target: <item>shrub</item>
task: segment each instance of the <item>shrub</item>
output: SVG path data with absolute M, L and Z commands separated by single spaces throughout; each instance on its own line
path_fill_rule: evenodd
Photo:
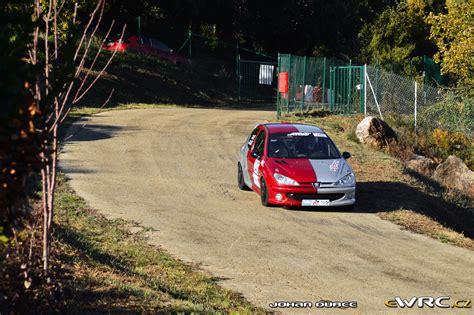
M 452 132 L 436 128 L 425 140 L 421 149 L 423 150 L 431 156 L 438 157 L 444 160 L 450 155 L 455 155 L 463 160 L 470 169 L 474 169 L 474 157 L 473 152 L 474 148 L 472 140 L 466 135 L 458 131 Z
M 398 147 L 389 153 L 398 157 L 404 156 L 409 159 L 409 154 L 399 154 L 405 150 L 408 152 L 412 151 L 431 158 L 439 163 L 450 155 L 455 155 L 463 160 L 470 169 L 474 170 L 474 148 L 473 139 L 474 121 L 473 100 L 468 98 L 455 98 L 451 96 L 444 101 L 424 108 L 418 113 L 418 127 L 415 133 L 413 115 L 408 116 L 392 113 L 387 113 L 384 117 L 388 124 L 396 131 L 399 141 Z
M 450 131 L 458 131 L 472 136 L 474 133 L 474 105 L 473 107 L 474 100 L 471 98 L 457 98 L 450 96 L 444 101 L 421 109 L 418 116 L 418 124 L 421 130 L 433 130 L 433 127 Z

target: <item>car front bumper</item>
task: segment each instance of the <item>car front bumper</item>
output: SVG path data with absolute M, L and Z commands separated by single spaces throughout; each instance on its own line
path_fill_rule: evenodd
M 355 194 L 356 186 L 340 187 L 314 188 L 310 186 L 270 186 L 268 189 L 269 202 L 274 205 L 291 206 L 296 206 L 294 207 L 302 206 L 302 200 L 329 200 L 329 204 L 313 205 L 316 206 L 348 206 L 356 203 Z

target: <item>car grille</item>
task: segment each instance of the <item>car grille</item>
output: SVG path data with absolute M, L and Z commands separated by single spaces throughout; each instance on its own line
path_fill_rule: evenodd
M 310 199 L 320 199 L 333 201 L 341 198 L 345 195 L 343 193 L 317 194 L 309 194 L 291 193 L 287 193 L 287 197 L 291 199 L 297 200 Z

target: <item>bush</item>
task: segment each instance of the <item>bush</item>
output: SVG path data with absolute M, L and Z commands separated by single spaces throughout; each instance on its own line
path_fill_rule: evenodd
M 474 100 L 471 98 L 463 98 L 457 99 L 452 96 L 445 101 L 423 108 L 419 113 L 418 124 L 421 130 L 433 130 L 433 127 L 450 131 L 458 131 L 471 136 L 474 134 L 474 105 L 473 107 Z
M 391 113 L 386 114 L 384 117 L 388 124 L 396 131 L 399 141 L 396 154 L 390 154 L 400 157 L 400 151 L 414 152 L 431 158 L 439 163 L 446 159 L 450 155 L 454 155 L 462 159 L 471 170 L 474 170 L 474 148 L 473 139 L 474 121 L 473 100 L 468 98 L 458 98 L 450 97 L 445 101 L 423 108 L 418 115 L 418 126 L 415 133 L 413 114 L 409 116 Z M 407 159 L 411 158 L 409 154 L 404 154 Z
M 439 158 L 443 160 L 447 158 L 450 155 L 454 155 L 462 159 L 471 170 L 474 169 L 474 156 L 473 152 L 474 148 L 472 139 L 463 133 L 458 131 L 452 132 L 437 128 L 430 134 L 420 139 L 424 140 L 419 142 L 419 147 L 426 155 Z

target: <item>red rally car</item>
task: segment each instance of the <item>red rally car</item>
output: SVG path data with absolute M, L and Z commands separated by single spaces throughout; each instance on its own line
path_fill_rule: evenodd
M 191 64 L 191 60 L 181 55 L 176 53 L 165 44 L 162 42 L 156 39 L 148 37 L 128 36 L 124 36 L 121 40 L 121 33 L 108 38 L 103 47 L 104 50 L 113 51 L 117 50 L 120 54 L 126 51 L 133 51 L 144 54 L 156 56 L 160 58 L 165 59 L 175 64 Z
M 351 155 L 347 152 L 340 153 L 331 139 L 322 129 L 312 125 L 281 123 L 269 123 L 257 125 L 241 148 L 238 166 L 238 185 L 241 190 L 251 189 L 260 194 L 262 205 L 267 206 L 273 205 L 292 206 L 344 206 L 353 207 L 355 200 L 356 179 L 351 167 L 346 161 Z

